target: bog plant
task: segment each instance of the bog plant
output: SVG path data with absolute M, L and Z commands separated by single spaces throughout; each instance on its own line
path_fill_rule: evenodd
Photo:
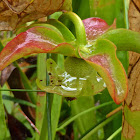
M 67 57 L 65 61 L 65 69 L 59 68 L 55 62 L 51 59 L 47 59 L 47 67 L 48 73 L 50 77 L 50 85 L 45 87 L 40 82 L 37 78 L 37 84 L 39 88 L 47 92 L 54 93 L 64 96 L 71 97 L 84 96 L 88 96 L 93 95 L 102 91 L 106 86 L 114 101 L 119 104 L 124 100 L 127 95 L 128 91 L 128 87 L 127 78 L 125 71 L 121 63 L 118 59 L 116 55 L 116 51 L 132 51 L 140 53 L 140 33 L 124 29 L 114 29 L 114 23 L 111 27 L 103 20 L 99 18 L 89 18 L 82 21 L 75 13 L 71 12 L 64 12 L 61 17 L 57 20 L 50 19 L 45 23 L 35 23 L 27 27 L 24 27 L 17 31 L 19 34 L 11 41 L 4 47 L 0 54 L 0 70 L 2 70 L 11 63 L 16 60 L 22 57 L 35 53 L 55 53 L 62 54 Z M 63 22 L 65 23 L 65 19 L 71 20 L 74 25 L 76 35 L 73 34 Z

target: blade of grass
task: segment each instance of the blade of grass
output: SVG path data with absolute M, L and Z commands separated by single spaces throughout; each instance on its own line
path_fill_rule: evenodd
M 36 92 L 45 92 L 42 90 L 37 90 L 25 89 L 0 89 L 0 91 L 13 91 L 26 92 L 33 92 L 33 94 Z
M 27 101 L 16 98 L 6 95 L 2 95 L 2 99 L 5 100 L 7 100 L 18 103 L 28 106 L 30 106 L 34 108 L 36 108 L 36 105 Z
M 47 117 L 48 131 L 48 140 L 52 140 L 52 134 L 51 121 L 51 94 L 49 93 L 47 93 L 46 97 L 47 95 Z M 47 85 L 49 85 L 49 76 L 47 73 Z M 47 53 L 47 59 L 51 58 L 50 57 L 49 53 L 48 55 Z
M 62 102 L 62 96 L 56 95 L 56 93 L 53 97 L 53 99 L 51 111 L 51 116 L 52 130 L 52 140 L 56 139 L 55 138 L 56 130 L 58 125 L 60 114 Z M 60 68 L 64 68 L 64 56 L 59 54 L 58 56 L 57 54 L 57 64 L 58 64 Z
M 92 129 L 88 132 L 83 135 L 80 139 L 81 140 L 86 140 L 92 135 L 98 131 L 99 129 L 103 127 L 114 119 L 118 114 L 118 113 L 110 117 L 109 118 L 104 120 L 99 124 Z
M 28 66 L 24 66 L 20 68 L 23 69 L 21 70 L 26 69 L 29 68 L 27 69 L 32 68 L 36 68 L 38 66 L 36 65 L 30 65 Z
M 52 134 L 51 121 L 51 97 L 50 93 L 47 93 L 47 117 L 48 131 L 48 140 L 52 140 Z
M 55 135 L 56 133 L 59 120 L 61 108 L 62 101 L 62 97 L 60 95 L 56 95 L 56 93 L 53 98 L 53 100 L 51 112 L 51 116 L 52 130 L 52 140 L 56 139 L 55 138 Z
M 37 100 L 36 115 L 36 126 L 38 129 L 40 133 L 41 133 L 43 122 L 45 112 L 46 108 L 45 105 L 46 107 L 46 94 L 45 94 L 42 92 L 38 92 L 37 95 Z M 39 80 L 43 80 L 40 82 L 44 85 L 46 85 L 46 54 L 38 54 L 37 63 L 37 77 Z M 35 140 L 39 140 L 40 138 L 39 134 L 37 132 L 36 135 Z M 46 137 L 44 135 L 43 139 L 45 140 Z M 47 128 L 44 129 L 47 131 Z
M 85 114 L 94 110 L 96 110 L 108 105 L 110 105 L 114 103 L 115 102 L 112 101 L 105 103 L 98 106 L 95 106 L 88 109 L 82 112 L 81 112 L 78 114 L 74 116 L 73 116 L 59 125 L 59 128 L 58 126 L 57 131 L 61 130 L 62 129 L 68 125 L 73 121 L 79 117 Z
M 2 51 L 3 47 L 2 43 L 1 42 L 0 40 L 0 53 Z
M 75 120 L 74 124 L 75 122 L 75 127 L 77 127 L 79 131 L 80 134 L 82 135 L 93 126 L 97 123 L 96 116 L 95 117 L 95 112 L 94 110 L 86 114 L 81 117 L 79 117 Z M 71 102 L 72 114 L 75 115 L 90 108 L 94 106 L 94 100 L 93 96 L 86 96 L 84 97 L 78 97 L 77 100 L 75 100 Z M 95 134 L 88 139 L 88 140 L 92 140 L 94 136 L 95 139 L 99 139 L 97 137 L 97 133 Z
M 2 96 L 0 91 L 0 139 L 3 140 L 5 139 L 6 133 L 6 126 L 5 117 L 5 113 L 3 105 Z M 0 74 L 1 76 L 1 72 Z M 1 88 L 1 87 L 0 86 L 0 88 Z
M 124 6 L 124 16 L 125 28 L 128 29 L 129 29 L 129 25 L 128 16 L 129 2 L 129 0 L 123 0 Z
M 115 131 L 107 140 L 111 140 L 122 131 L 122 127 L 121 127 Z
M 40 140 L 52 140 L 52 136 L 51 125 L 51 98 L 50 93 L 46 93 L 46 100 L 45 109 L 43 122 L 40 136 Z M 46 74 L 46 78 L 47 76 L 46 81 L 46 85 L 49 85 L 49 77 L 47 73 Z M 47 54 L 47 60 L 50 56 L 50 54 Z

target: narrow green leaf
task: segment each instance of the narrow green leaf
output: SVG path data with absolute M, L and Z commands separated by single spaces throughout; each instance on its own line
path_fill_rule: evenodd
M 112 101 L 110 102 L 104 103 L 98 106 L 95 106 L 81 112 L 77 114 L 76 115 L 69 118 L 67 119 L 69 120 L 66 120 L 60 124 L 58 128 L 57 127 L 57 131 L 61 130 L 62 129 L 68 125 L 73 121 L 79 117 L 80 117 L 85 114 L 94 110 L 96 110 L 108 105 L 110 105 L 114 102 Z
M 36 135 L 35 140 L 39 140 L 40 138 L 42 135 L 42 127 L 43 125 L 44 115 L 46 111 L 46 94 L 42 92 L 38 92 L 37 95 L 37 99 L 36 114 L 36 123 L 35 121 L 36 126 L 38 129 L 41 135 L 41 136 L 39 135 L 36 131 Z M 37 63 L 37 75 L 38 79 L 43 80 L 40 82 L 44 85 L 46 85 L 46 54 L 38 54 Z M 47 131 L 47 127 L 45 127 L 44 129 L 43 127 L 43 131 Z M 44 136 L 43 137 L 44 140 L 46 139 L 46 135 Z
M 53 19 L 50 19 L 46 22 L 54 26 L 60 31 L 64 38 L 67 42 L 70 42 L 75 40 L 75 38 L 73 34 L 71 32 L 64 24 L 57 20 Z
M 62 97 L 59 95 L 54 95 L 52 104 L 51 113 L 51 117 L 52 131 L 52 140 L 56 139 L 55 138 L 55 135 L 57 130 L 57 126 L 59 121 L 60 114 L 62 101 Z
M 1 92 L 0 93 L 0 139 L 3 140 L 5 139 L 7 130 L 6 125 L 5 117 L 5 113 L 3 104 Z
M 16 98 L 6 95 L 2 95 L 2 99 L 5 100 L 14 101 L 12 102 L 18 103 L 23 105 L 30 106 L 34 108 L 36 108 L 36 105 L 33 104 L 27 101 Z
M 23 71 L 21 69 L 17 63 L 15 63 L 16 66 L 19 70 L 22 81 L 25 89 L 33 90 L 32 89 L 32 87 L 27 77 Z M 28 94 L 33 104 L 36 104 L 36 97 L 35 93 L 32 92 L 28 92 Z
M 92 135 L 96 132 L 98 132 L 96 131 L 103 127 L 114 119 L 118 114 L 119 113 L 116 114 L 112 116 L 107 119 L 104 120 L 99 124 L 92 129 L 80 138 L 80 140 L 86 140 Z
M 1 42 L 0 40 L 0 53 L 2 51 L 3 47 L 2 43 Z
M 95 112 L 93 109 L 92 111 L 85 114 L 77 118 L 74 123 L 75 123 L 76 126 L 81 136 L 82 135 L 86 132 L 86 131 L 92 127 L 97 123 L 96 119 Z M 76 99 L 78 100 L 74 100 L 71 102 L 72 114 L 73 115 L 79 114 L 81 112 L 85 111 L 94 106 L 94 98 L 92 96 L 89 96 L 85 97 L 80 97 Z M 97 134 L 98 133 L 94 134 L 90 137 L 89 136 L 88 140 L 92 140 L 94 136 L 94 139 L 97 139 Z
M 122 127 L 121 127 L 115 131 L 107 140 L 111 140 L 117 135 L 120 133 L 121 133 L 122 129 Z
M 51 117 L 52 131 L 52 140 L 56 139 L 55 138 L 56 133 L 58 125 L 60 114 L 62 102 L 62 96 L 56 95 L 54 95 L 53 98 L 52 106 L 51 111 Z M 64 68 L 64 62 L 63 64 L 64 60 L 64 56 L 62 55 L 58 55 L 57 58 L 57 63 L 59 67 L 60 65 L 60 68 Z
M 37 90 L 25 89 L 0 89 L 0 91 L 12 91 L 25 92 L 31 92 L 35 93 L 36 92 L 43 92 L 45 90 Z

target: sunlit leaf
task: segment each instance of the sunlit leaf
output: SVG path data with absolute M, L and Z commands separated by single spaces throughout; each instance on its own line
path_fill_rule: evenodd
M 105 88 L 105 85 L 101 77 L 98 76 L 96 71 L 92 70 L 90 74 L 86 76 L 81 78 L 79 77 L 73 77 L 65 71 L 59 68 L 55 62 L 51 59 L 48 59 L 47 62 L 47 69 L 50 79 L 50 85 L 45 87 L 46 86 L 41 85 L 40 81 L 38 80 L 37 79 L 37 84 L 39 88 L 45 91 L 52 93 L 54 93 L 65 96 L 66 97 L 86 96 L 93 95 L 99 92 Z M 79 70 L 80 68 L 82 72 L 82 70 L 80 66 L 79 65 Z
M 131 30 L 123 29 L 114 29 L 116 30 L 112 30 L 105 33 L 101 36 L 100 37 L 100 38 L 105 39 L 107 39 L 114 43 L 116 46 L 118 51 L 133 51 L 139 53 L 140 53 L 140 34 L 139 32 L 135 32 Z
M 54 30 L 50 28 L 44 27 L 34 27 L 20 34 L 7 44 L 1 52 L 0 55 L 0 70 L 4 69 L 5 67 L 14 61 L 24 56 L 26 56 L 35 53 L 60 53 L 65 55 L 74 56 L 75 56 L 75 48 L 69 44 L 65 42 L 65 41 L 62 35 Z
M 114 101 L 118 104 L 122 102 L 125 98 L 127 96 L 128 88 L 127 81 L 127 77 L 124 70 L 122 65 L 119 61 L 116 56 L 116 49 L 115 45 L 111 42 L 107 40 L 101 39 L 103 40 L 97 40 L 95 44 L 90 48 L 89 54 L 81 52 L 80 52 L 82 57 L 97 71 L 104 80 L 107 86 L 109 92 Z
M 83 21 L 85 27 L 86 35 L 88 40 L 93 40 L 95 39 L 110 29 L 116 28 L 115 27 L 115 21 L 112 26 L 109 26 L 103 19 L 92 17 L 93 18 L 88 18 L 84 20 Z

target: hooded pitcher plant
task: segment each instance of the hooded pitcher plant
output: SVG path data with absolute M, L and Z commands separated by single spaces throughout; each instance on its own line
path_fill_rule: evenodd
M 68 97 L 87 96 L 93 95 L 102 91 L 106 86 L 114 101 L 119 104 L 124 100 L 127 95 L 128 91 L 128 87 L 127 78 L 125 71 L 121 63 L 118 59 L 116 55 L 116 51 L 132 51 L 140 53 L 140 33 L 135 32 L 130 30 L 122 29 L 114 29 L 114 25 L 110 26 L 103 20 L 99 18 L 89 18 L 82 21 L 75 13 L 71 12 L 66 12 L 57 20 L 50 19 L 45 23 L 35 23 L 27 27 L 22 27 L 18 32 L 19 34 L 4 47 L 0 54 L 0 70 L 2 70 L 11 63 L 16 60 L 22 57 L 35 53 L 55 53 L 62 54 L 68 56 L 65 61 L 64 65 L 65 69 L 59 68 L 55 62 L 51 59 L 47 59 L 47 69 L 50 79 L 50 85 L 45 87 L 40 82 L 37 78 L 37 84 L 39 88 L 43 90 L 51 93 L 55 93 L 60 95 Z M 72 32 L 63 23 L 65 19 L 71 20 L 74 25 L 76 35 L 74 36 Z

